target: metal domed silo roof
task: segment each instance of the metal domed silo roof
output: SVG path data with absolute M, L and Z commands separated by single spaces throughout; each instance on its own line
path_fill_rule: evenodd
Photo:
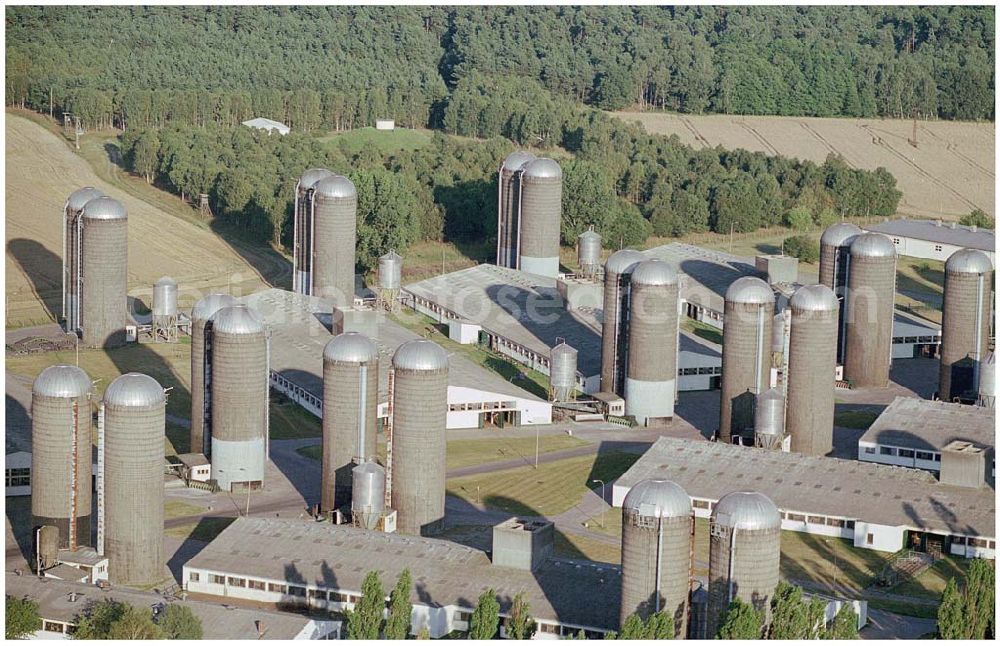
M 727 290 L 725 296 L 725 300 L 732 303 L 751 304 L 762 304 L 773 303 L 775 300 L 773 291 L 767 282 L 759 278 L 751 276 L 744 276 L 734 281 Z
M 601 235 L 592 229 L 589 229 L 579 234 L 578 239 L 587 240 L 601 240 Z
M 781 517 L 777 508 L 770 498 L 760 492 L 732 492 L 723 496 L 714 506 L 711 517 L 713 522 L 720 525 L 744 531 L 751 531 L 773 529 L 779 529 L 781 525 Z
M 992 264 L 988 256 L 980 250 L 965 248 L 955 252 L 947 259 L 945 267 L 946 272 L 957 273 L 964 273 L 977 274 L 988 273 L 993 270 Z
M 57 398 L 75 398 L 85 395 L 91 391 L 92 383 L 86 372 L 76 366 L 61 364 L 47 367 L 35 379 L 32 386 L 32 394 Z
M 219 309 L 237 304 L 237 300 L 233 296 L 226 294 L 209 294 L 197 301 L 192 310 L 191 319 L 203 321 L 210 319 Z
M 852 257 L 864 257 L 875 258 L 896 257 L 896 251 L 895 246 L 888 237 L 880 233 L 868 232 L 856 236 L 851 243 L 850 248 L 850 253 Z
M 524 175 L 531 178 L 546 179 L 558 179 L 562 177 L 562 173 L 561 168 L 558 163 L 551 159 L 547 158 L 539 158 L 531 161 L 523 166 L 523 171 Z
M 218 310 L 211 318 L 213 332 L 217 333 L 242 334 L 264 333 L 264 323 L 246 304 L 235 304 Z
M 327 343 L 324 349 L 324 358 L 333 361 L 348 363 L 364 363 L 376 359 L 378 355 L 378 348 L 371 339 L 362 333 L 349 331 L 336 336 Z
M 303 172 L 299 180 L 299 186 L 300 190 L 303 190 L 311 188 L 318 182 L 326 178 L 334 175 L 334 173 L 327 169 L 321 168 L 311 168 Z
M 821 245 L 832 246 L 841 246 L 848 242 L 852 238 L 862 233 L 861 229 L 852 223 L 846 222 L 839 222 L 829 226 L 823 233 L 820 241 Z
M 676 271 L 670 263 L 659 259 L 649 259 L 641 262 L 634 267 L 631 280 L 633 284 L 638 284 L 652 286 L 657 286 L 676 285 L 678 281 L 678 276 Z
M 97 188 L 87 186 L 74 191 L 69 197 L 67 201 L 67 205 L 70 210 L 79 211 L 91 200 L 105 195 Z
M 623 509 L 636 512 L 643 516 L 659 518 L 669 518 L 690 516 L 692 512 L 691 500 L 685 490 L 674 482 L 662 479 L 647 479 L 636 484 L 630 489 L 623 502 Z
M 357 196 L 356 188 L 352 181 L 345 176 L 337 175 L 330 175 L 317 182 L 314 186 L 314 190 L 317 196 L 330 199 L 343 199 Z
M 646 256 L 640 252 L 632 249 L 622 249 L 610 255 L 605 264 L 605 272 L 608 273 L 622 274 L 627 273 L 634 268 L 635 265 L 645 260 Z
M 823 285 L 816 284 L 804 286 L 795 291 L 790 300 L 789 303 L 793 310 L 806 311 L 834 311 L 838 306 L 837 300 L 832 290 Z
M 160 286 L 165 287 L 169 286 L 176 287 L 177 283 L 172 277 L 168 276 L 163 276 L 154 283 L 154 287 Z
M 92 220 L 112 220 L 127 219 L 127 213 L 125 207 L 117 200 L 113 198 L 103 196 L 94 198 L 87 202 L 83 210 L 83 217 Z
M 521 168 L 523 165 L 536 159 L 536 156 L 529 152 L 525 151 L 515 151 L 510 154 L 504 159 L 503 166 L 504 169 L 510 171 L 515 171 Z
M 437 344 L 429 340 L 417 339 L 405 343 L 399 346 L 395 352 L 392 361 L 394 368 L 407 370 L 422 371 L 436 371 L 448 368 L 449 362 L 447 353 Z
M 103 400 L 105 404 L 114 406 L 127 407 L 144 407 L 153 406 L 164 402 L 166 397 L 163 387 L 153 378 L 145 374 L 132 372 L 122 375 L 112 381 L 105 392 Z

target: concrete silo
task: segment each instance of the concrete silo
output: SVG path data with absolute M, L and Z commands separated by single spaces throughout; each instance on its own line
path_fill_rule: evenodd
M 375 462 L 369 461 L 355 466 L 352 471 L 351 504 L 352 525 L 366 529 L 376 529 L 385 509 L 385 470 Z
M 522 166 L 535 159 L 534 155 L 525 151 L 515 151 L 505 158 L 498 172 L 498 227 L 497 250 L 497 266 L 517 269 L 519 232 L 518 227 L 518 217 L 520 210 L 520 177 L 518 173 Z
M 754 446 L 771 450 L 779 450 L 783 448 L 785 433 L 785 399 L 781 392 L 778 388 L 771 388 L 758 395 L 756 403 L 754 423 Z
M 834 407 L 836 332 L 838 304 L 833 292 L 824 285 L 808 285 L 797 289 L 790 300 L 791 318 L 786 395 L 786 431 L 791 437 L 791 451 L 814 456 L 824 456 L 832 450 L 832 442 Z
M 633 613 L 638 613 L 644 620 L 656 612 L 664 612 L 673 617 L 676 638 L 684 638 L 686 634 L 693 561 L 694 518 L 690 498 L 680 486 L 667 480 L 643 480 L 630 489 L 622 504 L 621 589 L 620 623 Z
M 351 307 L 355 293 L 355 268 L 357 213 L 357 194 L 355 186 L 347 177 L 333 175 L 316 182 L 314 189 L 314 214 L 311 288 L 309 294 L 332 301 L 334 305 Z
M 444 350 L 433 342 L 421 339 L 407 342 L 398 347 L 393 357 L 393 368 L 390 385 L 391 429 L 387 487 L 390 492 L 391 506 L 397 513 L 397 530 L 402 533 L 417 535 L 431 535 L 443 529 L 445 512 L 445 438 L 449 360 Z
M 604 279 L 602 337 L 602 354 L 600 387 L 603 392 L 614 393 L 624 397 L 625 368 L 627 360 L 628 322 L 630 283 L 631 273 L 636 265 L 647 258 L 641 253 L 630 248 L 613 253 L 605 262 Z
M 828 287 L 834 292 L 840 305 L 838 327 L 837 362 L 842 365 L 844 358 L 844 345 L 846 336 L 844 315 L 846 311 L 844 300 L 848 286 L 848 277 L 850 246 L 855 237 L 862 234 L 862 230 L 854 224 L 847 222 L 840 222 L 829 226 L 821 236 L 820 249 L 819 283 Z
M 944 295 L 940 353 L 939 398 L 946 401 L 953 401 L 956 397 L 968 402 L 975 399 L 980 380 L 980 362 L 988 350 L 991 302 L 991 276 L 993 268 L 990 260 L 981 250 L 963 249 L 952 254 L 948 259 L 945 266 Z M 971 361 L 962 361 L 968 357 Z
M 268 342 L 264 323 L 245 304 L 238 304 L 219 309 L 208 322 L 206 331 L 207 391 L 210 413 L 205 430 L 211 444 L 211 473 L 221 489 L 232 492 L 234 484 L 256 488 L 263 485 L 267 451 L 269 403 L 269 373 Z
M 768 388 L 770 379 L 773 319 L 775 298 L 771 287 L 761 278 L 746 276 L 733 281 L 725 293 L 722 356 L 721 401 L 720 415 L 719 441 L 733 443 L 733 436 L 744 436 L 753 429 L 753 417 L 739 416 L 734 415 L 733 401 L 748 391 L 756 395 L 761 393 Z M 734 423 L 734 417 L 742 417 Z
M 596 278 L 600 270 L 600 262 L 602 247 L 602 239 L 600 235 L 591 228 L 589 230 L 582 233 L 578 236 L 578 272 L 580 276 L 587 278 Z
M 91 545 L 92 469 L 91 380 L 81 368 L 68 365 L 54 365 L 43 370 L 34 381 L 32 388 L 31 514 L 33 527 L 51 525 L 58 529 L 59 548 L 74 549 L 79 546 Z
M 520 187 L 518 225 L 518 269 L 543 276 L 556 277 L 559 273 L 559 264 L 562 182 L 562 171 L 557 162 L 546 158 L 539 158 L 525 164 L 520 172 Z
M 391 250 L 378 258 L 378 300 L 384 309 L 391 311 L 396 310 L 401 284 L 402 262 L 404 258 L 393 250 Z
M 888 386 L 891 362 L 896 270 L 896 249 L 890 238 L 878 233 L 865 233 L 855 237 L 851 245 L 845 318 L 844 377 L 858 387 L 884 388 Z
M 313 191 L 316 184 L 321 180 L 334 175 L 330 170 L 318 168 L 305 170 L 296 185 L 296 199 L 294 207 L 293 226 L 294 232 L 293 255 L 293 290 L 297 293 L 309 294 L 313 255 Z
M 770 620 L 770 602 L 779 580 L 781 516 L 774 503 L 764 494 L 755 492 L 733 492 L 723 496 L 713 507 L 710 524 L 709 575 L 707 637 L 714 638 L 721 624 L 721 619 L 733 599 L 738 598 L 765 613 L 767 624 Z
M 574 398 L 574 393 L 577 387 L 578 351 L 563 340 L 557 339 L 559 343 L 550 350 L 550 387 L 549 391 L 551 401 L 569 401 Z
M 63 238 L 62 313 L 66 332 L 79 334 L 81 330 L 80 296 L 82 292 L 81 273 L 82 251 L 82 221 L 80 216 L 86 203 L 104 195 L 101 191 L 92 187 L 84 187 L 73 192 L 65 203 L 63 213 Z
M 977 404 L 982 407 L 991 408 L 995 408 L 996 384 L 996 378 L 995 357 L 994 352 L 991 351 L 986 353 L 981 365 Z
M 112 583 L 128 585 L 142 585 L 156 583 L 164 578 L 163 532 L 164 528 L 164 490 L 165 392 L 156 380 L 144 374 L 129 373 L 114 379 L 105 392 L 99 418 L 99 456 L 98 503 L 99 513 L 98 552 L 109 558 L 109 577 Z
M 351 500 L 352 470 L 356 465 L 376 458 L 376 448 L 379 361 L 377 345 L 365 335 L 355 332 L 346 332 L 334 338 L 326 344 L 323 356 L 323 418 L 321 511 L 326 512 L 349 505 Z
M 648 425 L 673 418 L 676 389 L 678 329 L 678 274 L 669 263 L 655 258 L 637 264 L 631 274 L 628 319 L 628 339 L 626 375 L 624 389 L 626 415 L 633 415 L 639 424 Z
M 237 304 L 237 300 L 232 296 L 224 294 L 209 294 L 200 299 L 194 306 L 191 313 L 191 427 L 190 452 L 210 455 L 211 449 L 210 443 L 206 441 L 205 428 L 206 419 L 210 418 L 210 410 L 207 404 L 210 399 L 207 395 L 206 380 L 207 363 L 205 351 L 206 325 L 213 315 L 222 308 Z
M 177 283 L 171 277 L 162 277 L 154 283 L 152 305 L 152 322 L 153 338 L 160 341 L 175 342 L 177 338 L 178 311 L 177 304 Z
M 127 214 L 123 204 L 109 197 L 98 197 L 87 202 L 82 212 L 82 257 L 81 266 L 82 284 L 80 309 L 84 344 L 89 347 L 107 348 L 121 346 L 126 342 L 127 300 Z

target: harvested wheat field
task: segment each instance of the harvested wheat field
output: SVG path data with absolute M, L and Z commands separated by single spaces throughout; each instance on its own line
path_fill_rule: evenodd
M 22 327 L 55 321 L 61 313 L 62 211 L 66 199 L 72 191 L 85 186 L 94 186 L 123 203 L 128 211 L 128 275 L 129 293 L 149 306 L 153 281 L 164 275 L 172 276 L 179 284 L 181 306 L 190 305 L 198 295 L 212 291 L 251 292 L 266 286 L 265 278 L 225 241 L 209 229 L 167 213 L 100 179 L 88 164 L 57 136 L 31 121 L 8 112 L 6 116 L 6 323 L 8 327 Z
M 916 146 L 911 145 L 913 120 L 852 119 L 713 115 L 702 116 L 659 113 L 621 112 L 615 114 L 622 119 L 639 121 L 649 132 L 657 134 L 676 134 L 682 142 L 697 148 L 719 146 L 730 149 L 739 148 L 821 162 L 831 153 L 840 154 L 851 167 L 867 169 L 883 166 L 896 177 L 898 188 L 904 193 L 898 209 L 900 215 L 955 219 L 977 208 L 995 216 L 995 127 L 993 123 L 917 121 Z

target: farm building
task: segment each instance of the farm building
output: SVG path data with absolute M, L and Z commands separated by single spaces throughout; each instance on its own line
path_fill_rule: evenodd
M 905 548 L 934 549 L 957 556 L 995 558 L 995 493 L 991 486 L 959 486 L 944 484 L 925 471 L 826 457 L 810 457 L 799 454 L 710 442 L 695 442 L 662 437 L 613 485 L 613 506 L 620 507 L 632 485 L 650 478 L 668 479 L 683 487 L 690 497 L 697 517 L 709 518 L 713 506 L 726 492 L 752 490 L 765 492 L 780 509 L 783 529 L 852 540 L 856 547 L 892 552 Z
M 945 261 L 955 252 L 966 247 L 984 251 L 994 264 L 996 243 L 994 231 L 937 220 L 896 219 L 864 227 L 866 231 L 877 232 L 887 235 L 896 246 L 898 255 Z
M 283 123 L 265 118 L 254 118 L 241 123 L 247 127 L 267 131 L 269 135 L 273 132 L 277 132 L 278 134 L 285 135 L 290 132 L 290 127 Z

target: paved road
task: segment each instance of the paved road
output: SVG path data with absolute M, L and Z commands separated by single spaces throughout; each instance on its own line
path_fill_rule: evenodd
M 934 632 L 936 628 L 936 620 L 899 615 L 879 610 L 869 609 L 868 614 L 869 623 L 860 631 L 860 637 L 867 640 L 886 639 L 916 639 L 926 634 Z

